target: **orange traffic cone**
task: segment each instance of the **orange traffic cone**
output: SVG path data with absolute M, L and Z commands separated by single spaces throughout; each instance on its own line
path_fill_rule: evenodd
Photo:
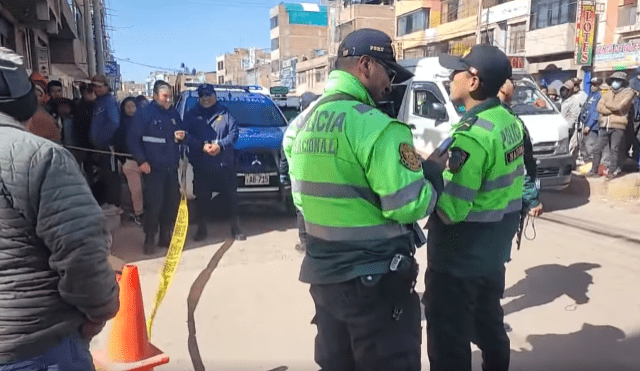
M 113 326 L 108 338 L 107 349 L 93 353 L 95 364 L 106 371 L 152 371 L 155 366 L 169 363 L 169 357 L 151 344 L 148 340 L 140 282 L 137 267 L 133 265 L 125 265 L 119 281 L 120 287 L 120 309 L 113 321 Z

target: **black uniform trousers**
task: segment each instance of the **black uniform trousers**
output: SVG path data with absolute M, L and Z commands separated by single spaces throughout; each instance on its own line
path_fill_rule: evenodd
M 218 192 L 226 200 L 230 212 L 231 222 L 236 224 L 238 215 L 237 175 L 235 167 L 229 166 L 214 167 L 198 166 L 194 168 L 194 194 L 196 197 L 196 204 L 199 223 L 206 223 L 207 210 L 211 208 L 212 192 Z
M 171 234 L 177 215 L 180 202 L 180 189 L 177 169 L 160 169 L 152 167 L 151 173 L 147 174 L 143 174 L 144 188 L 143 193 L 144 201 L 144 233 L 148 236 L 155 236 L 159 224 L 161 236 L 166 237 Z
M 482 352 L 484 371 L 508 371 L 510 358 L 510 342 L 504 327 L 504 314 L 500 303 L 505 287 L 505 269 L 486 276 L 474 277 L 458 277 L 428 268 L 425 277 L 425 292 L 423 298 L 427 323 L 427 348 L 431 371 L 471 371 L 471 342 L 475 343 Z
M 297 225 L 300 243 L 304 245 L 305 247 L 307 244 L 307 238 L 306 227 L 305 223 L 304 218 L 301 212 L 296 207 L 296 211 Z
M 392 277 L 398 273 L 393 272 L 385 275 L 374 285 L 366 284 L 359 278 L 336 284 L 311 284 L 310 291 L 317 311 L 312 323 L 317 325 L 317 335 L 315 341 L 315 362 L 320 366 L 322 371 L 391 371 L 406 371 L 421 370 L 421 318 L 419 296 L 414 292 L 409 292 L 411 284 L 398 282 Z

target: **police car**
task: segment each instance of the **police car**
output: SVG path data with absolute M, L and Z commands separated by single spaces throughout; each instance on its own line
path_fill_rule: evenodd
M 291 188 L 288 182 L 280 181 L 288 178 L 280 175 L 280 169 L 282 141 L 287 122 L 281 111 L 262 87 L 253 86 L 214 85 L 219 103 L 227 107 L 236 120 L 239 127 L 239 137 L 235 146 L 236 154 L 237 177 L 239 198 L 241 203 L 254 203 L 258 202 L 277 203 L 284 209 L 291 209 Z M 176 108 L 183 119 L 185 113 L 198 103 L 199 98 L 196 90 L 189 90 L 181 93 L 176 102 Z

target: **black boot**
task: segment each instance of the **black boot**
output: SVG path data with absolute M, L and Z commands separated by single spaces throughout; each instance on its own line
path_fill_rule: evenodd
M 203 224 L 199 224 L 198 227 L 197 231 L 194 237 L 194 241 L 202 241 L 206 239 L 207 237 L 207 229 L 206 224 L 202 223 Z
M 243 241 L 246 240 L 246 237 L 240 228 L 239 217 L 237 217 L 232 221 L 231 232 L 232 236 L 235 240 L 239 241 Z
M 170 246 L 171 240 L 171 230 L 163 230 L 161 229 L 158 243 L 158 247 L 164 248 L 168 248 Z
M 149 234 L 145 235 L 145 239 L 143 247 L 143 253 L 146 255 L 151 255 L 154 253 L 155 247 L 155 235 Z

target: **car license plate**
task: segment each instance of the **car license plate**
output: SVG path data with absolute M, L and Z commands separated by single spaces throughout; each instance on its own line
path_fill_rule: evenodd
M 265 173 L 258 173 L 256 174 L 245 174 L 245 185 L 268 185 L 269 183 L 269 174 Z

